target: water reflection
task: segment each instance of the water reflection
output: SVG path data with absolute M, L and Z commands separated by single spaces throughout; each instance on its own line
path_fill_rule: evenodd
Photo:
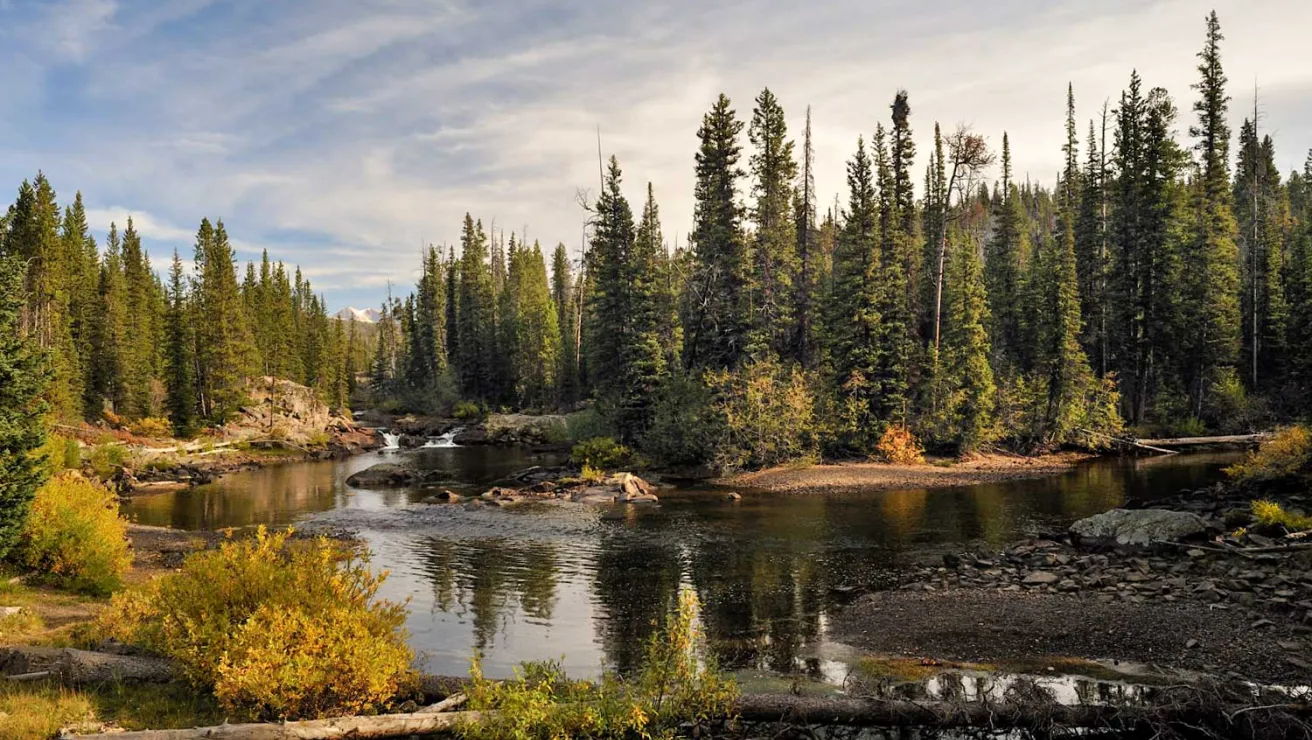
M 999 546 L 1018 537 L 1066 527 L 1072 520 L 1118 506 L 1129 497 L 1163 496 L 1211 482 L 1234 456 L 1195 456 L 1143 462 L 1099 462 L 1056 478 L 952 488 L 803 496 L 750 494 L 735 504 L 714 496 L 672 497 L 657 507 L 618 507 L 614 510 L 548 505 L 504 511 L 446 506 L 411 506 L 415 492 L 351 490 L 344 485 L 346 475 L 379 461 L 375 455 L 340 462 L 292 465 L 233 476 L 196 492 L 139 499 L 128 508 L 142 522 L 190 527 L 285 523 L 302 516 L 314 524 L 359 530 L 375 554 L 374 566 L 392 571 L 383 595 L 410 601 L 412 641 L 430 672 L 463 673 L 474 650 L 481 651 L 488 675 L 507 676 L 519 661 L 562 658 L 572 673 L 595 674 L 604 666 L 628 671 L 636 665 L 654 625 L 675 607 L 680 587 L 694 588 L 702 603 L 701 618 L 718 659 L 727 666 L 827 677 L 839 647 L 827 641 L 826 616 L 855 592 L 889 585 L 908 564 L 958 546 Z M 400 455 L 404 463 L 447 471 L 464 489 L 477 489 L 526 466 L 552 462 L 541 456 L 488 448 L 444 448 Z

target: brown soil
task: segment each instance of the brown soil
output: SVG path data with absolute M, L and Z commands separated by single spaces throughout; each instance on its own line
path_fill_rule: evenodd
M 942 460 L 919 465 L 896 465 L 870 462 L 827 464 L 808 467 L 780 467 L 718 479 L 715 483 L 727 486 L 785 493 L 823 493 L 956 486 L 1042 477 L 1068 472 L 1081 462 L 1091 459 L 1092 455 L 1071 452 L 1029 457 L 994 455 L 977 455 L 965 460 Z
M 1124 661 L 1224 675 L 1233 672 L 1245 678 L 1261 681 L 1308 680 L 1307 671 L 1286 660 L 1291 654 L 1287 646 L 1298 644 L 1298 636 L 1285 625 L 1253 630 L 1251 617 L 1235 610 L 1215 609 L 1200 603 L 1103 603 L 1079 595 L 977 591 L 919 592 L 895 591 L 870 594 L 838 612 L 832 623 L 834 639 L 873 653 L 927 657 L 984 663 L 1005 663 L 1018 660 L 1074 658 Z

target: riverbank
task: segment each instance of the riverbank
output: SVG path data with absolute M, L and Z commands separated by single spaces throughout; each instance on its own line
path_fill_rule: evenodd
M 972 456 L 968 459 L 935 459 L 921 465 L 900 465 L 871 462 L 857 462 L 822 464 L 804 467 L 780 467 L 729 476 L 712 481 L 718 485 L 787 494 L 837 493 L 918 488 L 935 488 L 970 485 L 1045 477 L 1069 472 L 1081 463 L 1094 459 L 1095 455 L 1077 452 L 1064 452 L 1032 457 L 993 454 Z
M 1145 663 L 1166 672 L 1180 671 L 1259 682 L 1304 685 L 1312 678 L 1312 555 L 1299 537 L 1276 538 L 1234 529 L 1244 524 L 1248 497 L 1230 489 L 1216 487 L 1134 507 L 1152 508 L 1119 515 L 1126 520 L 1166 516 L 1197 529 L 1182 540 L 1142 546 L 1091 540 L 1073 532 L 1088 530 L 1078 522 L 1071 531 L 1023 541 L 997 552 L 976 551 L 945 554 L 941 565 L 922 567 L 907 574 L 898 588 L 862 596 L 839 611 L 832 623 L 835 639 L 874 653 L 987 663 L 1076 659 Z M 1285 500 L 1305 505 L 1306 495 L 1295 494 Z

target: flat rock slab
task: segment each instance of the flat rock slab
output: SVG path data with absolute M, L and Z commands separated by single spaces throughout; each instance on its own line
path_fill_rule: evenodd
M 1070 532 L 1083 540 L 1109 542 L 1121 545 L 1146 545 L 1156 542 L 1173 542 L 1205 534 L 1210 527 L 1207 521 L 1195 514 L 1175 511 L 1147 509 L 1139 510 L 1114 509 L 1107 512 L 1080 520 L 1071 525 Z

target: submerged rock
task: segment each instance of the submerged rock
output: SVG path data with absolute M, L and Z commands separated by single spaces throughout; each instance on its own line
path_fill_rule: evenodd
M 600 484 L 591 485 L 570 494 L 570 500 L 579 503 L 599 504 L 614 503 L 657 503 L 659 500 L 652 485 L 638 476 L 626 472 L 613 475 Z
M 1089 541 L 1141 546 L 1156 542 L 1173 542 L 1205 534 L 1209 528 L 1208 522 L 1196 514 L 1176 511 L 1147 509 L 1139 510 L 1113 509 L 1113 510 L 1077 521 L 1070 528 L 1071 533 L 1082 540 Z
M 346 481 L 347 485 L 358 488 L 401 487 L 410 487 L 430 482 L 440 477 L 442 471 L 424 471 L 408 468 L 395 463 L 380 463 L 349 476 Z

